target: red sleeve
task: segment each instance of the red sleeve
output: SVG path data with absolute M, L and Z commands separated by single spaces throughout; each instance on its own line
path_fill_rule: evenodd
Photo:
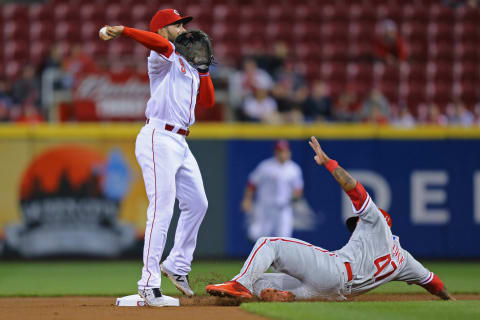
M 197 96 L 196 105 L 197 106 L 201 107 L 210 108 L 214 106 L 215 100 L 215 96 L 213 84 L 210 76 L 209 73 L 200 73 L 199 75 L 200 79 L 199 92 Z
M 423 287 L 432 294 L 437 294 L 441 292 L 444 288 L 444 285 L 442 281 L 438 276 L 434 274 L 432 281 L 429 282 L 429 283 L 421 285 Z
M 357 181 L 355 188 L 345 193 L 347 193 L 347 194 L 350 198 L 356 210 L 360 210 L 367 199 L 367 193 L 362 184 Z
M 136 29 L 127 27 L 124 27 L 123 34 L 124 35 L 133 39 L 140 43 L 149 49 L 157 52 L 168 58 L 173 52 L 173 48 L 169 41 L 163 37 L 158 34 L 151 32 Z

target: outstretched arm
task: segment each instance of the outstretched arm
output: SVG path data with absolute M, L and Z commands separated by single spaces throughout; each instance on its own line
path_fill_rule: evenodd
M 433 279 L 427 284 L 420 285 L 423 287 L 432 294 L 437 296 L 444 300 L 451 300 L 455 301 L 456 300 L 447 290 L 445 286 L 442 281 L 437 275 L 433 274 Z
M 320 145 L 315 137 L 311 137 L 310 145 L 315 152 L 314 158 L 318 165 L 324 165 L 329 171 L 347 194 L 350 198 L 355 208 L 359 211 L 367 198 L 367 193 L 363 186 L 355 179 L 344 169 L 340 166 L 339 166 L 337 161 L 330 159 L 322 149 Z
M 155 33 L 122 26 L 106 26 L 106 35 L 100 32 L 99 35 L 102 40 L 106 41 L 117 38 L 121 35 L 124 35 L 133 39 L 140 43 L 149 49 L 157 52 L 163 55 L 168 58 L 173 52 L 173 47 L 167 39 L 160 35 Z

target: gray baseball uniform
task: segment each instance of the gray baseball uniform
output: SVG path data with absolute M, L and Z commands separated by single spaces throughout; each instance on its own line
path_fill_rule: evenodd
M 350 296 L 359 295 L 375 288 L 384 283 L 395 280 L 424 285 L 433 280 L 433 274 L 412 257 L 407 251 L 401 248 L 398 237 L 392 235 L 390 228 L 379 210 L 363 187 L 358 182 L 360 193 L 353 199 L 354 207 L 354 214 L 360 218 L 356 228 L 349 241 L 342 249 L 332 252 L 297 239 L 272 237 L 259 239 L 239 274 L 232 279 L 243 285 L 253 293 L 259 296 L 262 289 L 267 288 L 292 291 L 298 299 L 319 298 L 342 300 Z M 273 268 L 278 273 L 265 273 L 269 267 Z

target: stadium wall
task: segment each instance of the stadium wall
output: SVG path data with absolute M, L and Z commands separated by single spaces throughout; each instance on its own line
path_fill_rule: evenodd
M 391 212 L 394 233 L 400 236 L 403 246 L 417 256 L 439 258 L 479 258 L 480 250 L 476 244 L 480 239 L 480 129 L 425 127 L 410 129 L 354 125 L 316 126 L 275 126 L 216 124 L 197 124 L 192 129 L 189 144 L 201 167 L 209 203 L 209 210 L 199 235 L 197 257 L 240 257 L 248 254 L 252 244 L 246 239 L 246 219 L 239 206 L 248 174 L 262 160 L 271 156 L 275 139 L 284 138 L 291 141 L 293 158 L 302 168 L 305 181 L 305 197 L 315 214 L 311 229 L 296 231 L 295 236 L 331 250 L 339 248 L 349 239 L 343 222 L 349 213 L 350 208 L 340 189 L 326 171 L 315 165 L 306 139 L 312 135 L 317 136 L 327 152 L 362 181 L 378 205 Z M 0 127 L 0 153 L 2 157 L 0 193 L 0 252 L 28 257 L 63 255 L 119 256 L 130 252 L 140 254 L 147 203 L 140 171 L 134 156 L 134 141 L 141 124 L 76 124 L 72 125 L 44 125 L 29 127 L 7 125 Z M 171 227 L 168 246 L 173 242 L 174 221 Z

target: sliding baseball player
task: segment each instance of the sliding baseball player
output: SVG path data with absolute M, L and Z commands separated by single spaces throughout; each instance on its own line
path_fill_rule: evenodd
M 323 165 L 332 175 L 351 199 L 355 217 L 349 222 L 349 229 L 353 232 L 349 241 L 341 250 L 329 251 L 297 239 L 282 237 L 265 237 L 258 240 L 240 272 L 231 281 L 206 287 L 206 291 L 211 295 L 236 297 L 250 299 L 254 294 L 267 301 L 291 301 L 297 299 L 321 298 L 335 300 L 345 300 L 352 296 L 362 294 L 390 281 L 401 281 L 422 286 L 431 293 L 445 300 L 454 300 L 439 277 L 424 267 L 407 251 L 400 246 L 399 237 L 392 235 L 391 228 L 392 221 L 388 213 L 377 207 L 362 185 L 358 182 L 334 160 L 329 158 L 313 136 L 309 144 L 315 152 L 314 158 L 318 165 Z M 265 273 L 271 267 L 278 273 Z

